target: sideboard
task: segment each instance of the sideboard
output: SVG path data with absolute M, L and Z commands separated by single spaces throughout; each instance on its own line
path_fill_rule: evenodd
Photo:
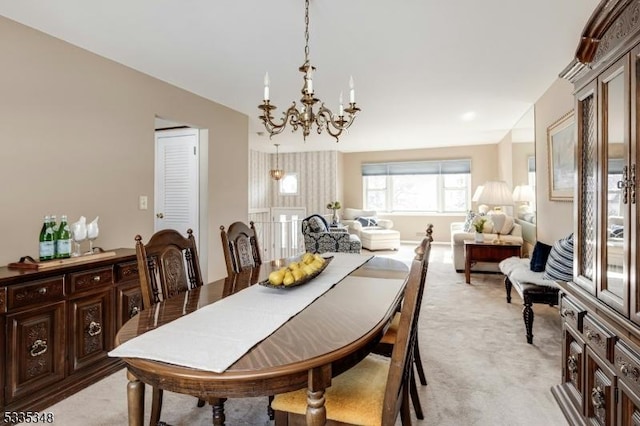
M 0 408 L 5 412 L 40 411 L 121 368 L 123 363 L 106 355 L 114 347 L 114 337 L 118 329 L 142 308 L 135 249 L 115 249 L 113 256 L 93 260 L 89 258 L 78 263 L 39 270 L 18 270 L 0 267 Z

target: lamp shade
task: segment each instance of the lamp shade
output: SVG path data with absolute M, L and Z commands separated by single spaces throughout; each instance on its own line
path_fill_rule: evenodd
M 488 181 L 483 184 L 483 189 L 478 198 L 478 202 L 492 206 L 505 206 L 514 204 L 513 196 L 505 181 Z
M 524 202 L 533 203 L 535 200 L 535 195 L 531 186 L 527 185 L 519 185 L 514 189 L 513 194 L 513 202 Z
M 472 198 L 472 202 L 478 202 L 480 196 L 482 192 L 484 187 L 483 185 L 479 185 L 474 193 L 473 197 Z

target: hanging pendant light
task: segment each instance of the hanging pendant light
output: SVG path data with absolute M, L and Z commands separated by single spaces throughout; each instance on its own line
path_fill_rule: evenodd
M 279 168 L 279 152 L 278 150 L 279 144 L 274 144 L 276 147 L 276 168 L 271 170 L 270 169 L 270 174 L 271 178 L 277 181 L 281 179 L 285 176 L 285 172 L 284 170 Z
M 318 135 L 325 130 L 338 141 L 342 131 L 350 127 L 360 109 L 356 105 L 353 78 L 349 79 L 349 103 L 345 109 L 341 93 L 339 99 L 339 111 L 337 115 L 327 108 L 324 103 L 314 96 L 313 83 L 312 79 L 315 67 L 311 65 L 309 58 L 309 0 L 305 0 L 305 48 L 304 52 L 305 60 L 298 70 L 304 74 L 302 91 L 301 106 L 299 111 L 295 102 L 284 113 L 280 123 L 274 122 L 271 112 L 277 107 L 269 102 L 269 77 L 267 72 L 264 79 L 264 95 L 263 104 L 257 107 L 264 113 L 259 117 L 265 126 L 271 137 L 282 132 L 289 122 L 295 132 L 300 126 L 303 131 L 303 140 L 309 135 L 313 124 L 315 123 Z M 314 107 L 317 102 L 321 102 L 319 110 L 314 111 Z

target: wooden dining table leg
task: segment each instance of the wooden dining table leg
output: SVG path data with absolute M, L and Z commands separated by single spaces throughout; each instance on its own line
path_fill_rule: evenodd
M 331 364 L 310 369 L 308 373 L 307 407 L 306 414 L 306 424 L 309 426 L 323 426 L 326 422 L 325 389 L 331 385 Z
M 131 372 L 127 371 L 127 377 L 129 381 L 127 385 L 128 416 L 129 426 L 143 426 L 144 416 L 144 400 L 145 384 L 136 378 Z

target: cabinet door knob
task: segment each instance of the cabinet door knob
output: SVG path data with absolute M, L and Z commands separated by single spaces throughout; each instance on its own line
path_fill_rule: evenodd
M 575 312 L 572 310 L 570 310 L 566 308 L 562 310 L 562 316 L 566 317 L 570 317 L 575 319 Z
M 42 287 L 38 289 L 38 293 L 41 295 L 45 295 L 47 293 L 47 289 L 46 287 Z
M 164 217 L 163 213 L 158 213 L 157 212 L 156 217 L 162 219 Z
M 35 357 L 42 355 L 47 352 L 48 347 L 47 342 L 46 340 L 39 339 L 34 341 L 30 348 L 30 356 Z
M 635 367 L 629 365 L 625 363 L 622 363 L 620 367 L 620 372 L 623 376 L 627 377 L 632 376 L 636 381 L 640 375 L 640 371 Z
M 133 317 L 139 313 L 139 308 L 136 306 L 135 306 L 131 308 L 129 317 L 131 318 Z
M 93 277 L 92 280 L 97 283 L 98 282 L 102 281 L 101 280 L 101 277 L 98 275 L 97 275 Z
M 93 321 L 89 324 L 88 331 L 89 336 L 93 337 L 98 335 L 101 334 L 102 330 L 101 324 L 94 321 Z

